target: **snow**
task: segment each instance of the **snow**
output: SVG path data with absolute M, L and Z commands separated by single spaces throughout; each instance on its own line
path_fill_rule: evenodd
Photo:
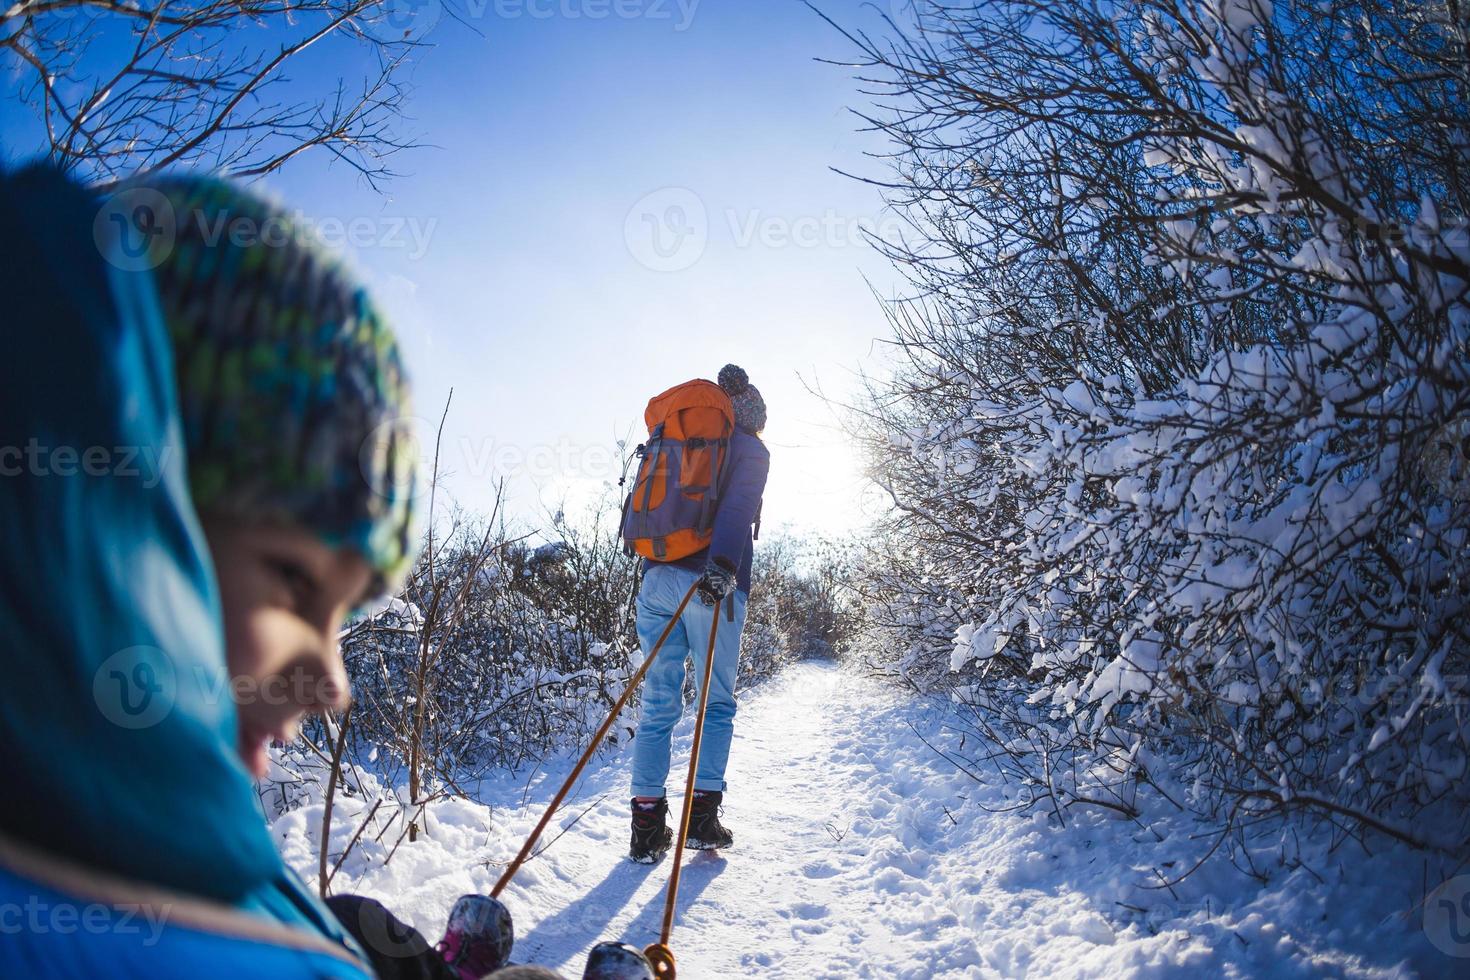
M 1261 881 L 1219 859 L 1184 877 L 1209 847 L 1171 807 L 1140 791 L 1138 822 L 1102 809 L 1074 808 L 1061 827 L 1049 813 L 1013 811 L 1017 787 L 976 783 L 926 745 L 957 751 L 943 702 L 917 698 L 827 663 L 795 666 L 741 699 L 725 820 L 737 836 L 737 848 L 718 854 L 688 852 L 672 944 L 685 979 L 745 976 L 810 978 L 1322 976 L 1385 977 L 1450 975 L 1457 964 L 1431 947 L 1418 926 L 1424 858 L 1390 846 L 1370 856 L 1355 846 L 1329 853 L 1325 841 L 1280 830 L 1251 854 Z M 516 961 L 534 961 L 579 977 L 586 951 L 597 941 L 619 939 L 643 946 L 657 939 L 669 861 L 650 867 L 627 863 L 627 752 L 595 764 L 547 834 L 549 848 L 527 864 L 504 896 L 517 921 Z M 449 906 L 463 892 L 488 892 L 566 772 L 566 759 L 532 776 L 529 788 L 510 775 L 480 785 L 482 803 L 446 799 L 429 807 L 428 839 L 401 844 L 385 864 L 395 834 L 354 851 L 332 886 L 377 897 L 433 939 L 440 935 Z M 288 859 L 310 880 L 315 874 L 319 802 L 291 812 L 274 823 Z M 338 800 L 333 857 L 353 834 L 365 808 L 359 800 Z M 687 752 L 691 725 L 686 717 L 675 744 L 676 775 Z

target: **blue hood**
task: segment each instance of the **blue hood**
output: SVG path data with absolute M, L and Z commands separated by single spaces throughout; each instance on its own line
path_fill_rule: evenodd
M 4 304 L 5 354 L 0 366 L 0 678 L 0 833 L 94 869 L 230 904 L 341 939 L 335 922 L 284 867 L 260 813 L 256 793 L 234 750 L 236 719 L 225 672 L 216 584 L 203 537 L 188 497 L 170 351 L 148 270 L 134 267 L 107 208 L 51 170 L 38 169 L 0 178 L 0 291 Z

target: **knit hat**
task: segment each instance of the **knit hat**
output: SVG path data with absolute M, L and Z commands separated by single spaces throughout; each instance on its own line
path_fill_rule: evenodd
M 749 382 L 747 373 L 737 365 L 727 363 L 718 374 L 718 384 L 731 399 L 734 409 L 736 425 L 741 429 L 756 436 L 762 432 L 766 424 L 766 406 L 759 390 Z
M 121 194 L 147 195 L 151 211 L 169 212 L 149 220 L 167 233 L 154 235 L 147 263 L 154 268 L 161 308 L 171 336 L 192 495 L 198 511 L 303 527 L 333 546 L 356 549 L 374 569 L 377 590 L 395 589 L 416 557 L 417 537 L 412 523 L 417 457 L 407 425 L 409 393 L 395 338 L 358 281 L 317 241 L 312 227 L 265 200 L 226 181 L 210 178 L 161 178 L 126 187 Z

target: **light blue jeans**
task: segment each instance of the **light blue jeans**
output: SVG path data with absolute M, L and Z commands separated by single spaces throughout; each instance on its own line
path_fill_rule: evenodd
M 683 692 L 687 657 L 693 657 L 696 687 L 702 683 L 711 622 L 717 608 L 705 605 L 696 593 L 690 600 L 644 679 L 640 716 L 634 744 L 632 795 L 636 797 L 664 797 L 670 766 L 672 732 L 684 711 Z M 740 652 L 740 635 L 745 621 L 747 596 L 738 590 L 718 606 L 719 618 L 710 691 L 694 788 L 723 792 L 737 706 L 735 691 Z M 656 564 L 645 573 L 637 601 L 637 631 L 645 658 L 673 616 L 682 597 L 700 577 L 697 572 L 677 566 Z M 734 606 L 733 623 L 727 614 L 732 598 Z

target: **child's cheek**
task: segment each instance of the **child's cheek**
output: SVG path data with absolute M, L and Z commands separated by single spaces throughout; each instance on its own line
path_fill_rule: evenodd
M 231 638 L 230 669 L 233 676 L 246 679 L 259 686 L 273 679 L 292 658 L 291 633 L 281 621 L 282 613 L 271 609 L 261 609 L 250 615 L 236 635 Z

